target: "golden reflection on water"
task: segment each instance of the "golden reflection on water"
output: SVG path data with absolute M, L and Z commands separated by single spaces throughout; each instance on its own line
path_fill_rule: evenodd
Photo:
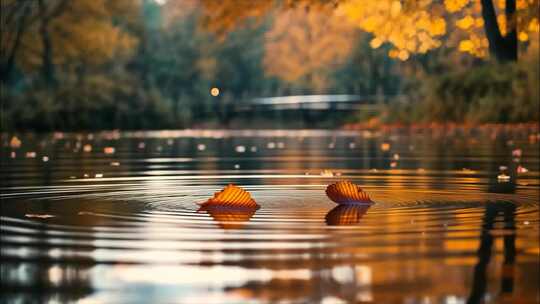
M 225 229 L 241 229 L 253 216 L 257 210 L 257 208 L 248 208 L 246 207 L 242 208 L 215 206 L 207 206 L 200 209 L 199 212 L 206 211 L 218 224 L 220 228 Z
M 326 214 L 325 219 L 327 224 L 332 226 L 353 225 L 358 224 L 363 216 L 365 215 L 371 204 L 342 204 L 337 206 L 331 210 Z
M 294 131 L 228 132 L 186 131 L 97 134 L 93 137 L 66 134 L 42 145 L 33 145 L 35 140 L 20 136 L 21 145 L 1 149 L 5 161 L 2 200 L 2 283 L 10 292 L 9 297 L 20 302 L 73 301 L 80 300 L 87 303 L 134 302 L 160 303 L 267 302 L 334 303 L 473 303 L 482 300 L 487 303 L 539 303 L 539 222 L 538 206 L 539 166 L 537 143 L 529 144 L 526 136 L 518 134 L 510 147 L 506 138 L 494 141 L 483 135 L 467 134 L 444 138 L 427 134 L 420 136 L 374 132 L 367 139 L 357 132 Z M 196 204 L 229 183 L 242 185 L 262 207 L 258 210 L 213 208 L 198 212 Z M 362 186 L 376 203 L 370 206 L 333 204 L 324 194 L 325 186 L 345 177 Z M 513 170 L 518 164 L 530 170 L 522 174 L 511 174 L 508 182 L 500 183 L 497 179 L 501 165 Z M 524 150 L 517 163 L 512 154 L 517 147 Z M 113 154 L 104 154 L 104 147 L 115 147 Z M 36 152 L 35 158 L 25 158 L 26 152 Z

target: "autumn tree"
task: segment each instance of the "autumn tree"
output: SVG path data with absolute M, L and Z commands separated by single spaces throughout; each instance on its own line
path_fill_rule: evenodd
M 499 61 L 516 61 L 518 54 L 518 41 L 527 41 L 530 35 L 537 35 L 539 28 L 538 24 L 539 14 L 539 0 L 446 0 L 442 1 L 388 0 L 373 1 L 357 0 L 335 0 L 328 5 L 342 12 L 343 17 L 354 23 L 363 30 L 374 35 L 372 47 L 376 48 L 385 43 L 389 43 L 395 47 L 388 52 L 390 56 L 406 60 L 414 53 L 424 53 L 442 45 L 451 32 L 467 31 L 470 37 L 459 42 L 458 49 L 480 57 L 486 56 L 485 48 Z M 215 1 L 207 0 L 202 3 L 208 8 L 207 23 L 213 28 L 229 29 L 253 16 L 261 16 L 277 7 L 260 3 L 265 1 L 245 1 L 250 3 L 240 13 L 234 9 L 237 1 L 223 1 L 216 14 Z M 286 0 L 278 2 L 283 9 L 302 4 L 318 6 L 329 2 L 318 0 Z M 476 30 L 480 28 L 484 29 L 482 35 Z
M 131 48 L 136 41 L 122 26 L 122 22 L 129 22 L 127 17 L 138 12 L 136 2 L 124 0 L 117 1 L 91 0 L 70 1 L 66 0 L 48 0 L 24 1 L 2 0 L 1 4 L 2 12 L 1 62 L 2 74 L 2 81 L 6 82 L 12 74 L 15 66 L 28 73 L 39 71 L 45 83 L 53 87 L 57 81 L 57 68 L 70 69 L 79 69 L 91 65 L 97 65 L 118 56 L 122 52 Z
M 299 83 L 311 88 L 318 92 L 322 92 L 328 85 L 328 78 L 331 68 L 335 67 L 346 59 L 350 52 L 354 41 L 354 27 L 350 24 L 343 21 L 336 11 L 328 9 L 311 10 L 306 7 L 298 7 L 294 9 L 278 12 L 275 17 L 271 28 L 266 34 L 264 63 L 265 71 L 269 74 L 291 83 Z
M 490 53 L 499 61 L 516 61 L 518 54 L 518 31 L 520 40 L 526 41 L 530 32 L 538 34 L 538 0 L 508 0 L 498 1 L 494 4 L 492 0 L 473 1 L 469 0 L 446 0 L 442 3 L 433 1 L 404 1 L 386 0 L 374 2 L 368 2 L 359 0 L 345 1 L 342 8 L 347 16 L 361 28 L 366 31 L 374 34 L 373 46 L 377 47 L 382 42 L 390 42 L 395 48 L 389 55 L 403 59 L 407 59 L 409 53 L 423 53 L 442 44 L 449 35 L 460 35 L 464 37 L 459 43 L 459 50 L 481 57 L 485 56 L 488 48 Z M 456 23 L 449 32 L 449 23 Z M 480 28 L 485 33 L 480 33 Z

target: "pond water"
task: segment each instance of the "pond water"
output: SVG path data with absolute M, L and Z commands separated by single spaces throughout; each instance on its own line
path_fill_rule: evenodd
M 437 303 L 539 303 L 539 246 L 539 134 L 536 128 L 510 128 L 367 131 L 276 130 L 272 131 L 175 131 L 29 134 L 2 134 L 1 232 L 3 303 L 28 303 L 79 301 L 83 303 Z M 198 212 L 198 203 L 203 202 L 230 182 L 249 190 L 261 208 L 255 212 Z M 369 207 L 339 207 L 325 196 L 326 185 L 345 179 L 360 185 L 376 203 Z

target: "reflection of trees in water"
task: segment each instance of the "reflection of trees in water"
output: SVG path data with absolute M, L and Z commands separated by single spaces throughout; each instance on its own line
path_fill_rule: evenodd
M 480 246 L 478 250 L 478 261 L 474 270 L 474 279 L 470 295 L 467 303 L 480 303 L 482 300 L 486 291 L 487 283 L 487 267 L 491 259 L 491 254 L 494 240 L 493 233 L 495 221 L 498 216 L 502 214 L 504 226 L 502 229 L 511 230 L 504 234 L 504 262 L 502 270 L 501 289 L 501 294 L 509 294 L 513 292 L 514 270 L 514 266 L 516 253 L 515 244 L 515 213 L 516 207 L 514 204 L 506 202 L 496 202 L 492 203 L 487 203 L 484 215 Z
M 74 264 L 62 262 L 58 263 L 50 261 L 39 260 L 29 262 L 3 261 L 1 274 L 2 278 L 2 288 L 3 298 L 18 303 L 44 303 L 54 300 L 62 303 L 75 301 L 91 294 L 93 290 L 89 276 L 89 269 L 93 266 L 86 261 L 75 262 Z
M 59 250 L 47 244 L 50 237 L 47 224 L 35 225 L 36 232 L 34 236 L 35 240 L 26 249 L 37 251 L 37 256 L 28 260 L 2 255 L 2 268 L 1 272 L 3 295 L 11 301 L 25 303 L 43 303 L 51 301 L 68 302 L 77 300 L 91 294 L 93 290 L 88 272 L 94 263 L 91 259 L 78 257 L 74 260 L 70 261 L 52 259 L 49 255 L 52 250 Z M 48 202 L 43 209 L 50 213 Z
M 276 259 L 264 261 L 264 266 L 255 260 L 240 261 L 241 267 L 257 269 L 261 268 L 274 270 L 282 275 L 266 281 L 247 281 L 244 285 L 225 288 L 225 292 L 248 299 L 256 299 L 264 301 L 300 301 L 304 303 L 318 303 L 329 297 L 337 298 L 353 303 L 361 299 L 372 298 L 369 283 L 362 280 L 371 280 L 370 268 L 357 265 L 358 259 L 345 252 L 341 253 L 340 257 L 329 258 L 324 249 L 313 249 L 309 251 L 310 258 L 300 260 L 292 259 Z M 358 224 L 371 205 L 349 204 L 347 205 L 339 205 L 329 211 L 325 217 L 326 223 L 331 226 L 340 225 L 351 225 Z M 272 249 L 272 255 L 299 253 L 294 249 Z
M 333 297 L 345 300 L 349 303 L 355 303 L 360 294 L 364 293 L 363 287 L 353 280 L 345 283 L 335 280 L 332 276 L 326 277 L 332 271 L 326 270 L 319 275 L 314 273 L 312 274 L 316 275 L 307 280 L 301 279 L 273 279 L 266 282 L 250 281 L 240 287 L 226 287 L 225 291 L 235 295 L 239 295 L 246 298 L 272 302 L 279 301 L 290 301 L 304 303 L 319 303 L 326 298 Z
M 512 153 L 507 143 L 511 137 L 507 134 L 501 133 L 493 140 L 490 149 L 491 155 L 498 156 L 492 158 L 487 167 L 488 172 L 492 172 L 489 177 L 489 181 L 488 192 L 495 193 L 515 193 L 516 187 L 516 177 L 517 163 L 512 160 Z M 498 182 L 498 176 L 499 173 L 505 174 L 510 176 L 510 180 L 507 182 Z M 500 170 L 500 165 L 507 165 L 507 170 Z
M 418 258 L 413 261 L 419 271 L 412 280 L 407 279 L 402 271 L 403 263 L 385 263 L 385 266 L 377 265 L 363 259 L 355 257 L 340 249 L 348 239 L 344 240 L 330 253 L 314 249 L 309 251 L 309 258 L 300 260 L 294 259 L 266 260 L 262 262 L 240 263 L 241 267 L 270 269 L 277 272 L 269 281 L 249 281 L 240 286 L 232 286 L 225 288 L 226 292 L 246 298 L 267 301 L 284 300 L 306 302 L 320 302 L 327 297 L 333 297 L 353 303 L 360 301 L 372 301 L 376 299 L 394 300 L 403 299 L 404 295 L 416 296 L 420 291 L 435 297 L 456 291 L 456 286 L 452 287 L 452 283 L 460 282 L 467 273 L 461 273 L 458 277 L 448 274 L 422 272 L 425 258 Z M 487 202 L 483 222 L 483 231 L 480 237 L 480 247 L 477 253 L 478 262 L 474 270 L 474 278 L 468 303 L 480 303 L 486 294 L 487 280 L 487 270 L 491 257 L 491 252 L 494 242 L 493 233 L 495 229 L 504 229 L 504 263 L 501 278 L 501 293 L 510 295 L 514 288 L 514 266 L 516 254 L 515 243 L 515 205 L 507 202 Z M 338 206 L 328 212 L 326 219 L 335 217 L 334 224 L 360 223 L 361 216 L 368 210 L 358 210 L 357 214 L 344 211 L 345 206 Z M 297 251 L 281 250 L 272 250 L 272 255 L 286 254 Z M 390 272 L 399 271 L 391 276 L 381 275 L 381 271 Z M 437 266 L 436 262 L 431 262 L 429 267 Z M 365 283 L 362 278 L 366 276 L 370 277 Z M 443 281 L 446 275 L 447 281 Z M 466 292 L 466 286 L 462 291 Z M 499 228 L 497 222 L 501 224 Z
M 90 272 L 97 262 L 92 258 L 92 252 L 97 249 L 94 244 L 96 238 L 93 232 L 83 233 L 88 228 L 102 226 L 113 227 L 118 224 L 119 219 L 99 216 L 91 212 L 116 214 L 120 213 L 129 214 L 140 214 L 147 204 L 134 202 L 127 204 L 122 204 L 96 199 L 79 199 L 75 200 L 50 200 L 6 202 L 2 208 L 2 214 L 14 218 L 24 218 L 25 213 L 44 213 L 56 216 L 45 220 L 32 220 L 32 224 L 14 224 L 6 221 L 6 226 L 23 225 L 24 228 L 32 229 L 29 242 L 22 239 L 19 233 L 8 230 L 1 232 L 7 238 L 2 241 L 2 262 L 1 269 L 2 299 L 10 302 L 31 303 L 43 303 L 51 301 L 66 302 L 72 302 L 90 295 L 94 290 Z M 29 251 L 29 256 L 21 256 L 16 253 L 5 254 L 8 248 Z M 51 229 L 68 233 L 63 235 L 51 233 Z M 73 237 L 68 234 L 76 230 L 81 235 Z M 71 244 L 72 240 L 77 240 L 79 244 Z M 80 215 L 81 210 L 86 213 Z M 51 225 L 60 225 L 52 228 Z

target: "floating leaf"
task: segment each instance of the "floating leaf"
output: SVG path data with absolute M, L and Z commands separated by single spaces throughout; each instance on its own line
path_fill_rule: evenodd
M 203 203 L 200 207 L 205 207 L 213 205 L 216 206 L 232 206 L 239 207 L 254 208 L 258 209 L 260 207 L 251 197 L 250 193 L 241 188 L 236 186 L 231 183 L 222 190 L 214 194 L 214 197 Z
M 368 195 L 358 186 L 348 181 L 341 181 L 336 183 L 332 184 L 327 187 L 326 192 L 327 196 L 333 201 L 339 204 L 356 203 L 372 203 L 372 202 Z

